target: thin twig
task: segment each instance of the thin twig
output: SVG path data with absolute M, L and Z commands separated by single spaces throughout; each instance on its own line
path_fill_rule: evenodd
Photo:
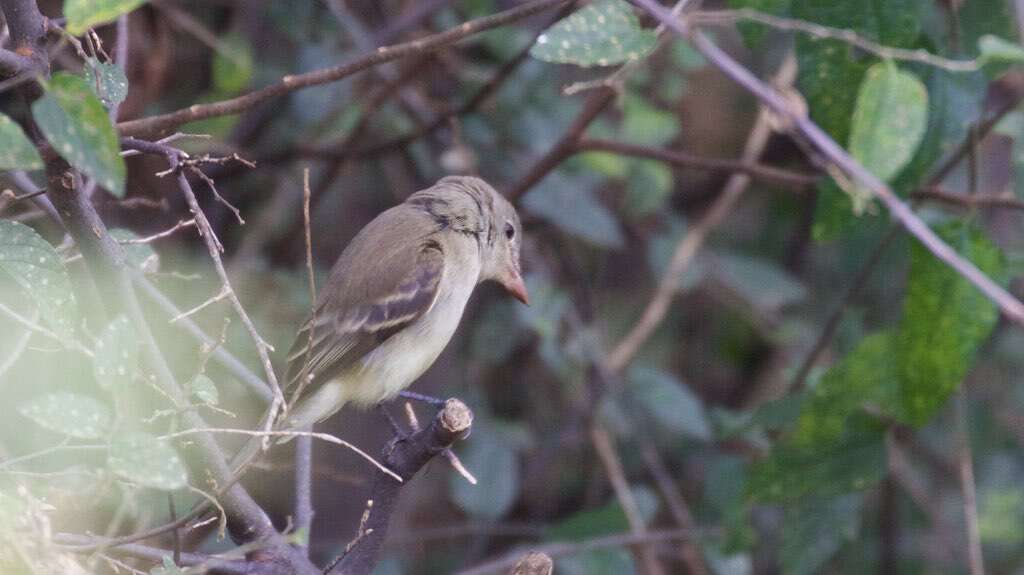
M 298 437 L 295 455 L 295 497 L 294 510 L 296 530 L 304 533 L 308 541 L 311 536 L 311 529 L 314 512 L 312 504 L 312 437 Z M 306 256 L 306 265 L 309 285 L 311 310 L 315 311 L 316 293 L 316 286 L 312 255 L 312 241 L 310 219 L 310 205 L 309 168 L 304 168 L 303 173 L 303 213 Z M 308 363 L 313 340 L 313 331 L 311 327 L 306 349 L 306 363 Z M 315 317 L 310 322 L 311 326 L 316 325 Z M 311 426 L 303 431 L 313 431 Z M 304 377 L 299 379 L 305 381 Z
M 207 307 L 223 300 L 229 296 L 229 288 L 222 286 L 219 292 L 215 295 L 194 307 L 171 318 L 168 322 L 172 324 L 189 317 L 201 311 Z
M 641 446 L 641 454 L 678 527 L 684 529 L 691 530 L 695 528 L 695 522 L 691 510 L 679 490 L 674 479 L 658 451 L 649 440 Z M 681 542 L 681 557 L 691 575 L 706 575 L 708 571 L 703 559 L 703 555 L 696 539 L 689 539 Z
M 133 136 L 165 131 L 196 120 L 239 113 L 256 105 L 299 89 L 334 82 L 371 67 L 400 58 L 444 47 L 481 32 L 513 22 L 564 3 L 569 0 L 534 0 L 506 11 L 469 21 L 443 32 L 420 39 L 392 46 L 379 48 L 374 52 L 357 57 L 342 65 L 306 73 L 285 76 L 279 82 L 232 99 L 193 106 L 165 114 L 117 124 L 121 135 Z
M 366 460 L 383 473 L 387 474 L 398 482 L 402 482 L 402 478 L 372 457 L 354 445 L 334 435 L 319 432 L 292 430 L 284 431 L 264 431 L 230 428 L 192 428 L 160 436 L 164 439 L 171 439 L 179 437 L 194 435 L 198 433 L 227 434 L 243 435 L 251 437 L 282 437 L 286 438 L 307 437 L 318 439 L 348 448 Z
M 694 537 L 695 533 L 690 530 L 666 530 L 664 531 L 650 531 L 641 536 L 631 533 L 611 535 L 573 543 L 554 543 L 531 547 L 531 551 L 544 553 L 554 558 L 574 555 L 594 550 L 620 547 L 641 544 L 649 544 L 668 541 L 674 541 Z M 523 551 L 516 551 L 504 557 L 483 563 L 474 567 L 456 572 L 456 575 L 487 575 L 495 573 L 501 573 L 514 566 L 522 556 Z
M 204 346 L 209 346 L 213 349 L 212 358 L 231 373 L 256 394 L 258 398 L 267 403 L 272 402 L 272 394 L 268 385 L 233 355 L 221 346 L 216 345 L 217 341 L 207 335 L 195 322 L 188 318 L 176 322 Z M 138 286 L 168 315 L 174 317 L 182 313 L 167 296 L 162 293 L 153 283 L 146 278 L 139 276 L 134 279 Z
M 762 181 L 779 184 L 799 191 L 803 191 L 815 185 L 820 179 L 818 175 L 801 173 L 756 163 L 698 156 L 675 150 L 670 150 L 604 139 L 583 137 L 577 144 L 578 151 L 603 151 L 620 155 L 653 159 L 680 167 L 704 170 L 743 173 Z
M 1024 201 L 1011 195 L 975 194 L 966 194 L 950 192 L 937 187 L 932 187 L 919 191 L 913 192 L 910 197 L 916 200 L 931 200 L 970 209 L 993 208 L 1003 208 L 1017 210 L 1024 210 Z
M 862 36 L 850 29 L 835 28 L 803 20 L 781 17 L 752 9 L 745 8 L 734 10 L 701 11 L 693 13 L 690 17 L 692 22 L 697 25 L 731 23 L 741 20 L 753 21 L 781 30 L 802 32 L 818 39 L 829 39 L 844 42 L 881 58 L 902 61 L 919 63 L 954 72 L 971 72 L 979 70 L 981 66 L 979 60 L 954 60 L 935 55 L 923 49 L 910 50 L 883 45 Z
M 749 174 L 737 173 L 730 177 L 721 193 L 709 209 L 693 227 L 689 229 L 677 245 L 666 270 L 658 284 L 654 295 L 646 306 L 640 318 L 612 350 L 604 363 L 611 372 L 621 372 L 628 364 L 661 323 L 667 313 L 672 300 L 678 291 L 679 282 L 695 256 L 702 246 L 708 234 L 722 222 L 745 191 L 751 180 Z M 758 160 L 772 132 L 770 111 L 761 109 L 746 143 L 742 158 L 744 163 L 753 163 Z M 795 58 L 791 53 L 784 61 L 776 77 L 776 84 L 788 87 L 795 78 L 796 66 Z
M 639 537 L 646 535 L 647 529 L 627 480 L 620 460 L 611 438 L 607 431 L 598 424 L 594 424 L 591 428 L 591 440 L 612 485 L 613 490 L 630 526 L 630 532 Z M 656 575 L 664 572 L 652 547 L 643 544 L 636 550 L 638 557 L 643 565 L 643 572 L 649 575 Z
M 169 236 L 181 229 L 194 226 L 196 223 L 194 218 L 186 220 L 181 220 L 172 227 L 161 232 L 156 233 L 152 235 L 140 238 L 133 238 L 118 240 L 120 244 L 147 244 L 152 242 Z
M 963 496 L 963 504 L 967 545 L 968 566 L 970 575 L 983 575 L 985 574 L 977 505 L 977 496 L 974 475 L 972 454 L 966 401 L 966 392 L 962 389 L 957 395 L 954 405 L 956 422 L 957 448 L 957 457 L 960 485 Z

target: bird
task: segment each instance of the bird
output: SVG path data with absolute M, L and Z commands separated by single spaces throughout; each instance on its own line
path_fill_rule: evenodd
M 363 409 L 390 401 L 422 375 L 433 364 L 452 338 L 476 285 L 492 280 L 525 305 L 529 300 L 520 265 L 522 226 L 515 207 L 483 179 L 467 176 L 448 176 L 426 189 L 413 193 L 403 202 L 383 212 L 363 227 L 339 256 L 305 323 L 301 327 L 288 354 L 284 390 L 292 395 L 279 430 L 303 430 L 330 417 L 347 404 Z

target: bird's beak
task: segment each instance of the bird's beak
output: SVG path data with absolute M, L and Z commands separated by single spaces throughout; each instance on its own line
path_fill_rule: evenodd
M 500 282 L 509 293 L 511 295 L 524 304 L 529 305 L 529 299 L 526 287 L 519 270 L 513 269 L 509 277 L 503 278 Z

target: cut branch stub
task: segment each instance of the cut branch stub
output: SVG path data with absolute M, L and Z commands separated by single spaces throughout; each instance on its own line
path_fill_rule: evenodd
M 386 536 L 389 520 L 395 508 L 400 490 L 431 458 L 447 449 L 456 441 L 467 437 L 471 430 L 473 414 L 467 405 L 458 399 L 452 398 L 447 400 L 430 425 L 405 437 L 397 438 L 385 447 L 381 463 L 403 478 L 402 483 L 397 482 L 393 477 L 379 470 L 375 474 L 370 498 L 374 501 L 373 508 L 360 530 L 363 535 L 352 545 L 350 550 L 328 573 L 354 575 L 367 575 L 372 572 Z

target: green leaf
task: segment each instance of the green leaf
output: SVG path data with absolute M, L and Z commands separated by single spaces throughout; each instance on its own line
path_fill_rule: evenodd
M 243 37 L 236 33 L 230 33 L 222 38 L 213 60 L 212 67 L 213 85 L 216 93 L 227 96 L 237 94 L 249 86 L 253 76 L 253 57 L 251 44 Z
M 806 288 L 794 277 L 775 262 L 770 260 L 737 253 L 717 252 L 713 260 L 715 278 L 757 309 L 775 313 L 783 307 L 797 303 L 806 296 Z
M 632 163 L 630 171 L 628 184 L 625 191 L 624 209 L 633 217 L 639 217 L 646 216 L 659 211 L 663 208 L 672 191 L 673 179 L 672 171 L 662 163 L 652 160 L 640 160 Z
M 32 104 L 32 113 L 37 124 L 56 152 L 76 168 L 96 179 L 98 184 L 118 197 L 124 197 L 125 165 L 120 153 L 118 137 L 103 106 L 83 78 L 64 73 L 57 73 L 47 84 L 47 93 Z
M 143 486 L 164 490 L 172 490 L 184 487 L 187 483 L 187 474 L 183 463 L 176 451 L 169 443 L 150 434 L 136 431 L 116 436 L 110 444 L 107 463 L 111 471 L 125 479 Z
M 819 40 L 798 32 L 796 39 L 798 66 L 798 85 L 807 102 L 811 118 L 838 142 L 849 142 L 851 123 L 860 85 L 866 71 L 877 59 L 860 53 L 846 43 L 834 40 Z M 889 0 L 882 2 L 871 0 L 846 0 L 839 2 L 828 0 L 792 0 L 792 14 L 778 14 L 823 25 L 850 30 L 887 46 L 913 48 L 921 36 L 917 0 Z M 849 224 L 852 207 L 849 198 L 829 179 L 821 188 L 822 192 L 816 204 L 814 236 L 818 242 L 833 238 Z
M 689 388 L 670 374 L 651 368 L 635 367 L 629 370 L 629 393 L 642 408 L 649 413 L 653 421 L 672 432 L 686 435 L 695 439 L 708 440 L 711 436 L 711 431 L 702 402 L 691 392 Z
M 958 387 L 972 364 L 976 353 L 995 325 L 998 315 L 995 306 L 969 282 L 944 263 L 935 258 L 927 248 L 915 241 L 911 249 L 910 271 L 897 343 L 896 365 L 899 373 L 904 407 L 909 423 L 920 425 L 928 421 Z M 979 230 L 961 222 L 952 222 L 935 231 L 988 276 L 1002 280 L 1004 265 L 1002 254 Z
M 125 315 L 118 315 L 100 335 L 96 344 L 95 355 L 93 359 L 93 370 L 95 379 L 100 386 L 113 391 L 127 386 L 132 382 L 138 365 L 139 347 L 139 340 L 133 327 Z
M 127 13 L 144 4 L 146 0 L 64 0 L 64 15 L 67 20 L 67 31 L 74 35 L 81 35 L 90 28 L 113 21 L 123 14 Z
M 204 404 L 211 406 L 216 406 L 219 402 L 219 393 L 215 384 L 209 377 L 204 374 L 199 374 L 188 384 L 188 390 L 190 395 Z
M 792 437 L 794 442 L 804 447 L 828 445 L 840 440 L 847 431 L 852 416 L 862 412 L 864 407 L 869 404 L 882 409 L 894 416 L 899 415 L 899 389 L 894 363 L 896 348 L 895 336 L 891 331 L 874 334 L 863 339 L 853 351 L 826 372 L 805 402 Z
M 618 222 L 612 212 L 593 196 L 589 188 L 578 184 L 571 185 L 554 177 L 549 176 L 544 183 L 536 187 L 523 198 L 523 206 L 530 212 L 550 222 L 568 233 L 579 237 L 601 247 L 620 247 L 624 240 Z
M 748 496 L 757 501 L 793 501 L 811 494 L 835 495 L 869 488 L 879 481 L 886 471 L 886 448 L 884 438 L 884 430 L 879 424 L 861 421 L 861 425 L 850 426 L 846 434 L 834 443 L 804 447 L 785 441 L 774 448 L 768 457 L 755 463 L 748 478 L 747 490 Z
M 927 126 L 928 104 L 928 93 L 923 83 L 911 74 L 899 70 L 893 62 L 875 64 L 867 72 L 861 85 L 853 116 L 849 144 L 850 154 L 876 176 L 885 181 L 891 180 L 913 157 Z
M 0 220 L 0 271 L 9 275 L 37 305 L 43 318 L 56 334 L 66 341 L 73 339 L 78 313 L 76 302 L 67 273 L 60 257 L 52 246 L 31 228 L 22 224 L 8 220 Z
M 465 512 L 476 519 L 497 520 L 506 514 L 514 503 L 519 491 L 519 460 L 512 447 L 497 434 L 491 431 L 473 435 L 460 456 L 464 464 L 478 478 L 478 484 L 473 485 L 460 475 L 455 473 L 450 474 L 449 486 L 451 495 L 456 504 Z
M 662 110 L 652 105 L 646 100 L 638 95 L 630 94 L 625 99 L 623 107 L 623 117 L 621 129 L 621 138 L 632 143 L 653 146 L 663 146 L 679 134 L 679 118 L 673 113 Z
M 124 101 L 127 96 L 129 88 L 128 80 L 121 67 L 113 63 L 105 63 L 93 58 L 89 58 L 84 69 L 84 79 L 94 93 L 107 108 L 118 105 Z
M 110 430 L 112 419 L 111 411 L 106 405 L 91 397 L 75 393 L 61 391 L 38 396 L 19 406 L 18 412 L 42 427 L 46 429 L 72 437 L 84 439 L 96 439 L 104 437 Z
M 782 544 L 779 551 L 783 572 L 789 575 L 812 575 L 820 573 L 826 562 L 845 544 L 857 538 L 861 521 L 862 497 L 859 493 L 827 498 L 809 498 L 795 502 L 786 507 L 782 532 Z
M 0 170 L 33 170 L 42 168 L 43 164 L 36 148 L 24 133 L 21 127 L 9 117 L 0 112 Z
M 647 55 L 653 48 L 656 42 L 656 36 L 653 31 L 642 29 L 630 5 L 623 0 L 596 0 L 557 23 L 540 35 L 530 52 L 533 57 L 549 62 L 566 63 L 587 67 L 595 65 L 607 66 L 635 60 Z
M 978 42 L 978 49 L 980 53 L 979 61 L 983 64 L 998 62 L 1003 62 L 1015 64 L 1024 63 L 1024 47 L 1017 43 L 1009 41 L 994 35 L 989 34 L 981 37 Z
M 604 535 L 619 533 L 629 530 L 629 522 L 616 499 L 599 508 L 579 512 L 546 529 L 545 539 L 560 541 L 581 541 Z M 641 518 L 645 524 L 649 523 L 658 511 L 659 503 L 657 496 L 648 488 L 643 486 L 630 487 Z
M 963 47 L 967 57 L 978 56 L 981 49 L 981 39 L 987 35 L 992 35 L 1013 41 L 1017 36 L 1014 10 L 1008 0 L 987 0 L 983 2 L 964 2 L 957 7 L 957 15 L 959 38 L 959 45 Z

